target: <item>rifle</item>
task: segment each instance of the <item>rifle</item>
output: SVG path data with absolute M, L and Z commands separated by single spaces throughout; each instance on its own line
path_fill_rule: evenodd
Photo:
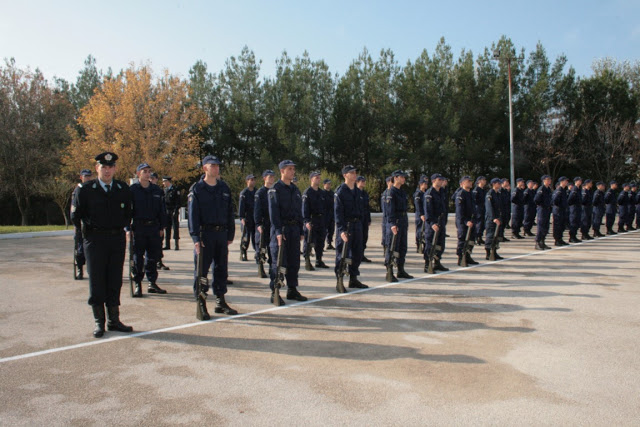
M 440 232 L 441 224 L 443 220 L 445 213 L 441 213 L 438 220 L 438 230 L 434 232 L 431 249 L 430 249 L 428 257 L 428 274 L 434 274 L 434 270 L 435 262 L 437 259 L 437 252 L 443 248 L 437 244 Z
M 496 225 L 496 230 L 494 233 L 493 239 L 490 248 L 490 253 L 489 260 L 492 261 L 496 261 L 496 251 L 499 247 L 498 237 L 497 234 L 497 230 L 499 229 L 499 225 Z
M 133 299 L 134 293 L 134 275 L 133 250 L 133 232 L 131 232 L 130 235 L 128 248 L 129 252 L 129 258 L 128 262 L 129 272 L 129 279 L 130 297 L 132 297 Z
M 285 286 L 285 282 L 286 268 L 282 265 L 284 256 L 285 248 L 285 241 L 283 233 L 281 243 L 278 249 L 277 263 L 276 268 L 276 276 L 274 284 L 274 295 L 273 302 L 275 306 L 280 306 L 280 289 Z
M 475 244 L 475 242 L 471 240 L 471 231 L 473 226 L 469 226 L 467 231 L 464 245 L 462 253 L 462 257 L 461 264 L 462 267 L 466 267 L 468 266 L 467 261 L 468 256 L 470 256 L 471 252 L 472 249 Z
M 260 235 L 259 251 L 258 256 L 258 277 L 262 278 L 266 278 L 267 276 L 264 269 L 264 263 L 267 262 L 267 249 L 266 247 L 264 227 L 263 225 L 263 231 Z
M 247 251 L 249 247 L 250 241 L 249 231 L 245 221 L 245 225 L 242 226 L 242 235 L 240 245 L 240 260 L 243 261 L 247 261 Z
M 352 260 L 348 257 L 348 253 L 350 238 L 350 234 L 348 229 L 346 233 L 348 241 L 343 241 L 343 245 L 341 253 L 341 259 L 339 265 L 338 265 L 336 290 L 340 293 L 345 293 L 347 292 L 344 286 L 344 276 L 349 274 L 348 271 L 348 266 L 352 264 Z
M 421 232 L 420 232 L 418 248 L 418 253 L 423 253 L 426 244 L 425 237 L 425 231 L 426 221 L 422 221 Z
M 305 270 L 310 271 L 314 271 L 315 269 L 311 264 L 310 260 L 311 248 L 313 241 L 313 226 L 309 222 L 310 228 L 306 230 L 307 232 L 307 236 L 305 240 L 305 249 L 304 253 L 305 263 Z
M 203 276 L 203 262 L 202 260 L 203 256 L 204 246 L 202 242 L 202 233 L 200 233 L 200 249 L 197 256 L 197 264 L 196 293 L 197 305 L 196 316 L 198 320 L 209 320 L 210 316 L 207 309 L 206 302 L 207 295 L 203 288 L 208 285 L 207 278 Z

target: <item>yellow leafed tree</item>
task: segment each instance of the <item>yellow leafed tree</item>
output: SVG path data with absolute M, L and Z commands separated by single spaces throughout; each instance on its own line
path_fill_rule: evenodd
M 79 170 L 93 165 L 95 156 L 104 151 L 113 151 L 119 156 L 117 174 L 118 179 L 126 180 L 134 175 L 136 166 L 147 161 L 158 174 L 174 176 L 174 180 L 184 180 L 196 174 L 195 167 L 199 159 L 200 136 L 197 131 L 209 123 L 206 114 L 188 100 L 189 89 L 187 83 L 165 71 L 161 78 L 155 80 L 150 68 L 146 66 L 137 69 L 132 66 L 115 78 L 106 80 L 82 110 L 78 121 L 87 134 L 83 137 L 73 131 L 72 140 L 64 156 L 64 163 L 69 172 L 75 174 Z

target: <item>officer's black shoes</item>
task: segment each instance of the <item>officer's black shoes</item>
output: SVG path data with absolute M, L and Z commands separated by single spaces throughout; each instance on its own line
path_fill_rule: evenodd
M 450 235 L 445 233 L 445 237 L 452 237 Z
M 467 253 L 466 256 L 466 260 L 468 265 L 475 265 L 480 264 L 474 260 L 471 256 L 470 253 Z
M 486 253 L 486 257 L 485 258 L 486 260 L 490 260 L 491 254 L 491 250 L 489 249 L 485 249 Z
M 305 258 L 305 270 L 310 271 L 315 271 L 315 269 L 311 263 L 310 259 L 309 258 Z
M 503 236 L 499 238 L 499 242 L 510 242 L 511 240 Z
M 164 246 L 162 249 L 165 250 L 170 250 L 170 249 L 169 245 Z
M 555 240 L 554 246 L 558 247 L 563 246 L 565 246 L 559 241 L 561 240 Z
M 148 288 L 148 293 L 166 294 L 167 292 L 166 290 L 159 288 L 155 282 L 150 282 Z
M 233 285 L 234 283 L 234 282 L 228 279 L 227 279 L 225 283 L 227 285 Z
M 158 261 L 157 265 L 157 269 L 160 270 L 170 270 L 170 268 L 165 265 L 164 265 L 162 261 Z
M 389 282 L 398 282 L 398 279 L 394 276 L 393 271 L 393 267 L 391 266 L 387 266 L 386 281 Z
M 93 333 L 94 338 L 99 338 L 103 336 L 105 331 L 105 312 L 104 304 L 98 305 L 92 305 L 93 314 L 95 322 L 95 327 Z
M 175 246 L 174 250 L 177 251 L 179 250 L 179 245 L 178 240 L 175 240 Z
M 315 264 L 316 269 L 317 268 L 321 268 L 325 269 L 330 268 L 320 259 L 318 259 Z
M 598 229 L 598 231 L 594 231 L 594 237 L 605 237 L 604 233 L 603 235 Z
M 534 237 L 535 235 L 529 230 L 525 230 L 524 232 L 525 236 Z
M 546 244 L 545 240 L 543 238 L 542 242 L 542 246 L 544 250 L 548 250 L 552 248 L 551 247 L 547 245 Z
M 303 302 L 308 300 L 308 298 L 302 295 L 298 292 L 296 288 L 289 288 L 287 292 L 286 299 L 290 300 L 294 300 Z
M 246 261 L 248 260 L 246 251 L 245 251 L 241 249 L 240 254 L 240 261 Z
M 561 238 L 560 242 L 562 246 L 567 246 L 570 244 L 568 243 L 562 239 Z
M 578 237 L 571 237 L 569 241 L 569 243 L 580 243 L 583 241 L 581 240 L 576 238 Z
M 119 306 L 114 306 L 112 307 L 107 307 L 107 312 L 108 318 L 107 329 L 110 331 L 129 332 L 133 332 L 133 327 L 125 325 L 120 321 L 119 316 Z
M 485 243 L 485 241 L 480 237 L 478 237 L 477 240 L 477 244 L 480 245 L 484 245 Z
M 278 306 L 282 306 L 285 305 L 285 301 L 283 300 L 279 294 L 278 293 L 277 299 L 278 297 Z M 274 291 L 273 290 L 270 299 L 271 304 L 274 304 L 274 300 L 276 297 L 276 295 Z
M 136 282 L 134 286 L 134 290 L 133 297 L 136 298 L 140 298 L 142 297 L 141 284 L 137 282 Z
M 535 250 L 544 250 L 547 248 L 545 248 L 543 243 L 541 242 L 536 242 L 535 245 Z
M 333 247 L 332 243 L 328 243 L 328 245 L 326 249 L 327 250 L 335 250 L 335 247 Z
M 630 225 L 630 226 L 627 227 L 627 231 L 634 231 L 637 229 L 635 228 L 634 227 Z
M 233 309 L 226 303 L 224 295 L 220 295 L 222 296 L 216 296 L 216 305 L 214 309 L 215 314 L 216 313 L 223 313 L 227 315 L 237 315 L 238 313 L 237 311 Z
M 440 261 L 441 260 L 437 259 L 434 265 L 434 271 L 441 271 L 446 272 L 444 271 L 449 271 L 449 268 L 443 266 Z
M 369 263 L 373 262 L 365 256 L 363 254 L 362 261 L 362 262 Z
M 356 278 L 351 278 L 349 281 L 348 287 L 351 288 L 358 288 L 363 289 L 368 288 L 368 286 L 362 283 Z
M 611 229 L 609 229 L 608 231 L 607 229 L 606 235 L 615 235 L 619 233 L 617 233 Z
M 518 233 L 513 233 L 512 235 L 512 239 L 518 239 L 516 240 L 524 239 L 524 237 Z
M 398 269 L 398 273 L 397 278 L 400 279 L 400 278 L 405 279 L 412 279 L 413 277 L 406 272 L 403 265 L 399 265 Z

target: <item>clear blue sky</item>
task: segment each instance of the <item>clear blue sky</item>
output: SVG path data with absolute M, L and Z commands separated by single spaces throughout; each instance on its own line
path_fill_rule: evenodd
M 592 60 L 609 56 L 621 60 L 636 61 L 640 56 L 640 0 L 591 1 L 438 1 L 298 1 L 282 0 L 266 1 L 192 1 L 164 0 L 58 1 L 0 0 L 0 58 L 14 57 L 19 67 L 40 68 L 49 80 L 55 75 L 74 82 L 86 56 L 91 54 L 97 59 L 98 67 L 105 70 L 110 66 L 116 72 L 132 63 L 150 63 L 156 72 L 166 69 L 185 78 L 196 60 L 207 62 L 209 70 L 217 72 L 222 69 L 227 58 L 239 54 L 245 44 L 262 60 L 261 75 L 273 75 L 275 61 L 285 49 L 292 58 L 308 50 L 312 59 L 325 59 L 331 71 L 342 74 L 365 46 L 376 57 L 381 48 L 390 48 L 401 65 L 418 57 L 423 49 L 433 51 L 440 37 L 444 37 L 456 55 L 464 48 L 477 54 L 504 35 L 512 39 L 516 46 L 525 48 L 528 54 L 540 40 L 552 61 L 563 53 L 580 76 L 590 75 Z

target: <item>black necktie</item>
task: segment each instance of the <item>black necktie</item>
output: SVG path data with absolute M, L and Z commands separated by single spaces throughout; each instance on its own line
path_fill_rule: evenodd
M 105 185 L 106 191 L 106 193 L 109 193 L 110 191 L 110 187 L 112 186 L 108 185 Z

